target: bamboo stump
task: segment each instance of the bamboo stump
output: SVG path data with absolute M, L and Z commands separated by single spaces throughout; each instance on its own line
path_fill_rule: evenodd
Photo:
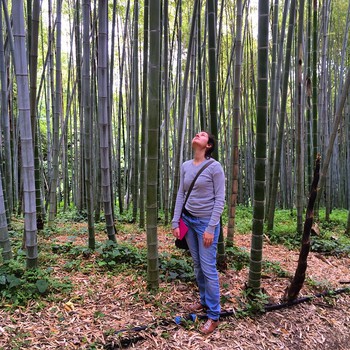
M 287 289 L 285 293 L 284 299 L 290 302 L 296 299 L 303 285 L 305 279 L 305 275 L 307 267 L 307 260 L 310 249 L 310 237 L 313 224 L 314 216 L 314 205 L 316 200 L 317 194 L 317 188 L 319 180 L 320 174 L 320 155 L 318 154 L 316 159 L 314 173 L 313 181 L 311 186 L 310 193 L 304 225 L 301 248 L 299 256 L 297 268 L 293 279 L 290 285 Z

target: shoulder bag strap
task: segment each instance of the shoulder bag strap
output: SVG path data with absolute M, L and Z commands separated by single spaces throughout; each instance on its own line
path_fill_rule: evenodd
M 192 182 L 187 193 L 183 206 L 183 210 L 185 207 L 185 205 L 193 188 L 196 181 L 199 176 L 208 166 L 214 162 L 213 158 L 212 160 L 202 166 L 202 167 L 198 172 Z

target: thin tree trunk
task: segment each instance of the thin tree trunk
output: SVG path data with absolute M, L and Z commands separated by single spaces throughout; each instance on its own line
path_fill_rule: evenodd
M 117 160 L 116 158 L 118 168 L 117 169 L 117 184 L 119 203 L 119 212 L 123 214 L 123 193 L 122 189 L 123 187 L 123 183 L 121 173 L 121 160 L 122 134 L 122 130 L 125 130 L 122 126 L 123 114 L 123 93 L 122 89 L 124 72 L 126 45 L 126 40 L 129 17 L 130 0 L 128 0 L 127 4 L 125 21 L 123 33 L 123 41 L 121 59 L 119 63 L 119 80 L 118 117 L 117 145 Z M 124 178 L 126 175 L 124 172 Z
M 110 123 L 108 109 L 108 71 L 107 67 L 108 55 L 108 47 L 107 43 L 108 37 L 107 33 L 108 17 L 108 7 L 106 2 L 102 0 L 99 0 L 98 7 L 98 21 L 99 25 L 98 40 L 98 107 L 98 113 L 100 136 L 101 171 L 102 203 L 103 201 L 104 212 L 106 223 L 106 227 L 108 239 L 112 241 L 116 241 L 111 200 L 112 197 L 111 192 L 110 169 L 110 141 Z
M 114 225 L 115 217 L 115 203 L 114 205 L 115 199 L 114 193 L 113 170 L 113 156 L 114 148 L 113 127 L 112 122 L 113 120 L 112 115 L 113 107 L 111 95 L 111 89 L 113 89 L 113 86 L 110 86 L 111 79 L 110 78 L 114 68 L 112 64 L 114 61 L 114 56 L 111 63 L 108 47 L 109 27 L 108 6 L 107 9 L 107 58 L 107 74 L 107 104 L 108 122 L 109 144 L 109 160 L 110 182 L 111 209 L 112 220 L 115 233 L 116 229 Z M 111 54 L 114 55 L 114 49 L 115 48 L 111 49 Z
M 62 71 L 61 64 L 61 22 L 62 0 L 58 0 L 57 3 L 56 35 L 56 71 L 55 102 L 55 106 L 53 116 L 53 145 L 52 150 L 53 154 L 52 158 L 52 175 L 50 185 L 50 205 L 49 212 L 48 225 L 50 228 L 53 224 L 57 211 L 57 190 L 58 186 L 59 158 L 59 123 L 61 118 L 62 112 L 62 86 L 61 75 Z
M 311 29 L 312 15 L 312 0 L 307 0 L 307 75 L 305 80 L 306 82 L 306 118 L 307 140 L 306 138 L 307 144 L 307 153 L 306 151 L 307 159 L 307 184 L 306 188 L 309 188 L 311 186 L 312 176 L 312 162 L 313 158 L 312 147 L 312 131 L 311 108 L 312 87 L 311 84 L 311 45 L 312 39 L 311 41 L 312 35 Z
M 350 80 L 350 68 L 348 70 L 345 81 L 343 86 L 341 96 L 337 108 L 334 122 L 332 131 L 330 137 L 326 154 L 323 164 L 320 177 L 319 190 L 317 196 L 316 202 L 319 203 L 323 190 L 326 180 L 328 169 L 333 151 L 334 144 L 338 131 L 338 130 L 342 116 L 343 109 L 349 92 Z
M 70 195 L 69 186 L 68 163 L 68 129 L 70 124 L 71 108 L 72 101 L 74 100 L 75 94 L 75 90 L 76 84 L 72 84 L 72 48 L 73 38 L 74 32 L 71 32 L 71 39 L 70 54 L 68 64 L 68 71 L 66 92 L 66 114 L 64 120 L 61 121 L 61 125 L 62 133 L 60 138 L 59 149 L 63 151 L 61 151 L 62 157 L 61 161 L 62 167 L 62 175 L 63 191 L 61 197 L 63 201 L 63 212 L 67 211 L 69 200 Z M 82 159 L 80 163 L 82 164 L 83 160 L 83 156 Z M 83 132 L 80 133 L 83 135 Z M 82 192 L 85 193 L 85 191 Z
M 206 121 L 205 111 L 203 97 L 203 91 L 202 70 L 202 59 L 201 38 L 201 11 L 198 11 L 197 14 L 197 52 L 198 57 L 197 61 L 198 73 L 198 87 L 199 105 L 198 107 L 199 111 L 200 119 L 200 124 L 201 130 L 205 130 L 207 128 Z
M 53 129 L 51 121 L 51 113 L 54 113 L 55 109 L 54 98 L 54 82 L 53 59 L 53 42 L 52 13 L 52 7 L 51 0 L 49 0 L 48 3 L 48 66 L 47 79 L 49 82 L 47 85 L 46 94 L 47 92 L 46 101 L 46 117 L 47 131 L 46 135 L 47 139 L 47 170 L 48 176 L 47 183 L 48 181 L 47 188 L 45 210 L 46 213 L 50 202 L 50 191 L 52 178 L 53 164 L 52 160 L 53 154 L 53 134 L 52 136 Z
M 2 182 L 2 175 L 1 166 L 0 168 L 0 247 L 2 255 L 3 260 L 6 261 L 12 259 L 12 254 L 11 243 L 9 237 L 7 220 L 6 213 L 5 203 L 4 199 Z M 1 16 L 0 14 L 0 18 L 1 20 Z M 0 12 L 2 12 L 1 9 Z
M 96 39 L 90 41 L 91 48 L 90 50 L 92 67 L 91 65 L 91 73 L 90 96 L 92 97 L 91 102 L 92 124 L 96 126 L 98 132 L 93 133 L 92 158 L 94 161 L 95 166 L 93 167 L 94 181 L 93 185 L 94 191 L 94 221 L 100 223 L 102 206 L 101 192 L 101 176 L 100 137 L 99 127 L 98 108 L 99 103 L 98 100 L 98 54 L 97 50 L 98 44 L 98 20 L 97 7 L 98 6 L 94 6 L 91 15 L 90 38 L 92 37 Z M 93 1 L 95 5 L 97 4 L 97 1 Z
M 169 38 L 168 31 L 169 23 L 168 10 L 168 0 L 164 0 L 164 48 L 163 52 L 164 80 L 164 216 L 165 220 L 164 221 L 165 225 L 167 225 L 169 221 L 169 166 L 170 168 L 169 161 L 169 75 L 169 66 L 168 62 L 169 58 L 168 53 L 168 42 Z
M 302 222 L 304 192 L 303 190 L 304 186 L 304 170 L 303 172 L 304 164 L 304 159 L 302 150 L 303 128 L 302 129 L 303 121 L 303 98 L 304 94 L 303 85 L 304 80 L 303 77 L 303 38 L 304 32 L 303 28 L 304 20 L 304 5 L 305 1 L 301 0 L 299 4 L 299 8 L 298 35 L 298 56 L 297 97 L 297 107 L 296 136 L 296 197 L 297 219 L 297 231 L 300 235 L 302 232 Z
M 209 75 L 209 104 L 210 126 L 211 133 L 212 133 L 218 141 L 219 137 L 218 132 L 217 107 L 217 101 L 218 97 L 217 92 L 217 53 L 216 22 L 216 14 L 217 12 L 215 0 L 207 0 L 208 35 L 208 53 Z M 226 269 L 226 258 L 222 224 L 222 220 L 220 218 L 220 234 L 217 248 L 218 252 L 217 257 L 218 265 L 221 270 Z M 216 148 L 213 153 L 213 158 L 218 159 L 218 151 Z
M 347 235 L 350 235 L 350 144 L 349 140 L 350 136 L 350 113 L 349 111 L 346 116 L 347 117 L 346 121 L 347 129 L 346 127 L 347 143 L 346 141 L 347 146 L 346 171 L 347 177 L 346 175 L 347 195 L 346 201 L 347 203 L 348 213 L 348 217 L 347 222 L 346 231 L 345 231 Z M 348 101 L 348 110 L 350 111 L 350 101 Z
M 281 163 L 282 143 L 284 135 L 284 131 L 286 115 L 287 99 L 289 74 L 291 57 L 291 48 L 293 36 L 295 19 L 295 6 L 296 0 L 292 0 L 291 3 L 289 17 L 289 24 L 286 47 L 285 64 L 284 71 L 282 92 L 281 109 L 279 125 L 278 137 L 276 147 L 276 154 L 274 166 L 273 177 L 273 183 L 271 189 L 271 195 L 269 211 L 268 218 L 268 230 L 271 231 L 274 225 L 274 216 L 276 203 L 278 183 Z
M 346 235 L 349 235 L 350 233 L 350 208 L 348 214 L 346 229 L 345 232 Z
M 85 179 L 87 175 L 85 173 L 85 153 L 84 155 L 85 148 L 84 121 L 85 119 L 83 113 L 84 109 L 83 104 L 82 79 L 83 79 L 82 66 L 82 49 L 81 26 L 80 21 L 82 0 L 76 0 L 75 13 L 75 34 L 76 68 L 77 83 L 79 104 L 79 113 L 74 113 L 74 127 L 75 133 L 80 133 L 80 144 L 75 137 L 74 147 L 75 163 L 75 175 L 72 181 L 75 181 L 76 197 L 77 198 L 76 203 L 78 212 L 81 213 L 87 206 L 87 196 L 88 196 Z M 79 122 L 79 131 L 76 129 Z
M 278 48 L 279 28 L 278 30 L 279 22 L 279 0 L 274 0 L 273 11 L 272 38 L 272 47 L 271 70 L 270 93 L 271 97 L 270 102 L 270 112 L 269 135 L 268 149 L 267 178 L 267 190 L 266 192 L 267 208 L 269 207 L 269 198 L 271 189 L 273 169 L 274 152 L 275 148 L 276 138 L 276 115 L 274 112 L 275 107 L 274 105 L 278 100 L 274 97 L 278 95 L 279 87 L 279 83 L 276 79 L 277 74 L 278 60 Z M 284 37 L 285 27 L 285 21 L 286 17 L 284 15 L 282 22 L 281 37 Z M 289 2 L 288 0 L 285 4 L 285 9 Z M 283 47 L 282 43 L 279 47 Z M 284 14 L 286 12 L 284 9 Z
M 187 111 L 186 115 L 188 116 L 187 137 L 187 145 L 191 144 L 191 139 L 197 129 L 197 125 L 196 124 L 194 110 L 195 112 L 195 77 L 196 55 L 196 31 L 195 29 L 194 34 L 193 48 L 191 54 L 190 72 L 189 81 L 189 91 L 187 101 L 187 105 L 186 107 Z M 191 159 L 192 151 L 191 147 L 188 147 L 188 154 L 187 159 Z
M 267 207 L 266 213 L 268 217 L 271 204 L 271 198 L 273 182 L 273 171 L 275 162 L 276 150 L 276 132 L 277 134 L 276 126 L 276 122 L 280 106 L 279 103 L 281 80 L 283 58 L 284 56 L 284 45 L 286 28 L 286 24 L 290 1 L 288 0 L 284 2 L 283 14 L 279 42 L 277 63 L 276 72 L 274 76 L 275 81 L 273 83 L 273 93 L 271 93 L 271 111 L 270 124 L 269 147 L 268 174 L 268 180 Z
M 92 160 L 93 149 L 92 128 L 93 124 L 90 94 L 91 83 L 90 78 L 90 35 L 89 37 L 90 29 L 90 13 L 91 9 L 89 0 L 84 0 L 82 5 L 83 27 L 83 43 L 82 90 L 83 96 L 82 100 L 84 127 L 85 132 L 84 143 L 85 184 L 86 188 L 86 201 L 88 225 L 88 245 L 90 249 L 95 249 L 95 236 L 93 208 L 94 201 L 93 188 L 93 158 Z
M 109 85 L 109 95 L 108 100 L 110 119 L 112 120 L 111 131 L 111 149 L 112 147 L 111 156 L 111 186 L 113 194 L 117 193 L 117 198 L 112 197 L 113 214 L 115 211 L 115 200 L 119 199 L 118 190 L 114 176 L 117 174 L 120 165 L 117 161 L 118 154 L 120 150 L 116 150 L 114 146 L 114 139 L 115 130 L 116 118 L 115 113 L 112 112 L 117 109 L 117 105 L 113 95 L 114 91 L 114 74 L 116 50 L 115 45 L 116 30 L 117 18 L 117 0 L 113 0 L 112 15 L 112 29 L 111 33 L 110 56 L 110 60 Z M 115 142 L 118 143 L 118 141 Z
M 3 35 L 3 23 L 2 12 L 0 8 L 0 71 L 1 93 L 1 126 L 3 135 L 4 161 L 4 170 L 3 175 L 6 180 L 3 186 L 3 192 L 6 192 L 6 197 L 7 207 L 6 214 L 8 223 L 10 223 L 11 217 L 13 210 L 14 203 L 13 202 L 13 185 L 12 164 L 11 143 L 10 124 L 8 106 L 7 99 L 8 95 L 7 90 L 7 74 L 5 62 L 5 57 Z
M 143 45 L 143 72 L 142 78 L 143 82 L 142 101 L 142 117 L 141 145 L 142 143 L 141 152 L 140 181 L 140 220 L 139 224 L 142 229 L 145 225 L 145 189 L 146 181 L 147 177 L 145 173 L 146 167 L 147 132 L 147 104 L 148 98 L 147 94 L 148 88 L 148 52 L 149 22 L 149 0 L 144 0 L 144 10 Z
M 313 144 L 313 159 L 316 159 L 318 151 L 318 107 L 317 109 L 318 103 L 317 97 L 318 95 L 318 63 L 317 59 L 318 47 L 318 21 L 317 4 L 318 0 L 313 0 L 313 24 L 312 57 L 312 117 L 313 123 L 312 121 Z
M 321 37 L 323 38 L 322 43 L 321 59 L 320 70 L 320 83 L 318 93 L 318 106 L 320 114 L 320 134 L 319 138 L 322 142 L 320 145 L 320 153 L 325 154 L 327 150 L 327 146 L 329 142 L 329 110 L 328 105 L 329 103 L 327 90 L 329 75 L 328 64 L 328 60 L 327 53 L 329 45 L 329 26 L 330 16 L 329 12 L 330 4 L 330 0 L 324 0 L 322 8 L 322 26 Z M 324 204 L 326 208 L 326 217 L 327 215 L 327 208 L 329 205 L 329 193 L 327 192 L 323 192 L 324 198 Z M 315 208 L 315 216 L 318 217 L 319 203 L 316 199 Z M 326 185 L 326 190 L 328 187 Z M 326 180 L 329 181 L 329 178 Z
M 181 100 L 179 117 L 178 122 L 178 130 L 179 132 L 177 140 L 175 160 L 174 181 L 173 189 L 174 187 L 172 202 L 172 212 L 174 211 L 174 207 L 176 199 L 176 189 L 178 188 L 179 180 L 179 167 L 182 159 L 181 155 L 183 151 L 184 128 L 185 122 L 185 110 L 187 91 L 189 73 L 191 58 L 191 54 L 193 47 L 193 42 L 195 26 L 196 18 L 197 13 L 199 4 L 199 0 L 195 0 L 195 2 L 193 6 L 193 10 L 191 22 L 191 28 L 189 36 L 189 40 L 187 54 L 185 71 L 184 72 L 183 85 L 181 91 Z
M 218 140 L 217 113 L 217 66 L 216 47 L 217 43 L 216 32 L 216 4 L 215 0 L 207 0 L 208 24 L 208 53 L 209 75 L 209 104 L 210 126 L 211 131 Z M 218 159 L 218 150 L 216 149 L 213 154 L 214 158 Z
M 256 101 L 257 97 L 256 88 L 256 78 L 254 74 L 254 70 L 252 65 L 254 61 L 253 52 L 253 47 L 251 37 L 249 34 L 249 52 L 246 54 L 248 55 L 247 62 L 251 62 L 251 66 L 247 66 L 249 78 L 252 82 L 250 85 L 250 91 L 246 95 L 246 112 L 245 112 L 247 124 L 248 136 L 248 146 L 245 157 L 247 159 L 246 164 L 246 171 L 248 179 L 248 183 L 247 187 L 249 190 L 247 198 L 250 198 L 251 203 L 254 203 L 254 164 L 253 155 L 251 154 L 251 150 L 254 150 L 254 141 L 255 143 L 254 134 L 254 127 L 253 118 L 249 118 L 250 114 L 256 116 Z
M 235 228 L 235 222 L 238 191 L 239 163 L 239 142 L 240 132 L 239 128 L 241 121 L 241 107 L 240 103 L 241 99 L 241 78 L 242 56 L 242 19 L 243 13 L 242 2 L 241 0 L 237 0 L 236 35 L 236 45 L 235 47 L 236 53 L 234 83 L 234 97 L 233 116 L 233 120 L 232 161 L 232 182 L 231 189 L 230 212 L 227 233 L 227 244 L 232 246 Z
M 131 143 L 133 146 L 133 152 L 132 177 L 132 181 L 131 185 L 132 191 L 133 213 L 133 220 L 135 223 L 137 219 L 138 205 L 138 199 L 139 177 L 139 87 L 138 89 L 139 81 L 139 71 L 138 67 L 139 63 L 138 56 L 138 36 L 139 14 L 139 0 L 134 0 L 134 14 L 133 37 L 132 60 L 132 112 L 131 117 L 134 122 L 134 126 L 131 132 L 133 137 Z

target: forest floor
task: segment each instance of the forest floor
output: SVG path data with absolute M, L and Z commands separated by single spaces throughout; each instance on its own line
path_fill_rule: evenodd
M 101 269 L 96 262 L 96 253 L 79 260 L 79 268 L 67 269 L 68 255 L 54 255 L 51 264 L 55 277 L 63 280 L 68 277 L 74 286 L 68 295 L 56 296 L 53 300 L 31 301 L 24 307 L 0 308 L 0 349 L 116 349 L 120 348 L 137 349 L 242 349 L 246 350 L 271 349 L 333 349 L 350 349 L 350 294 L 344 293 L 330 297 L 314 298 L 309 302 L 270 312 L 254 314 L 248 311 L 222 318 L 218 329 L 208 336 L 201 335 L 198 330 L 202 320 L 178 325 L 173 321 L 176 315 L 187 315 L 186 306 L 198 298 L 196 287 L 193 282 L 175 280 L 161 283 L 157 294 L 147 292 L 145 275 L 128 269 L 117 273 Z M 314 295 L 325 290 L 336 290 L 350 285 L 350 256 L 326 256 L 310 252 L 305 286 L 301 290 L 300 296 Z M 279 303 L 290 282 L 290 276 L 294 275 L 299 253 L 278 245 L 272 245 L 265 239 L 263 252 L 264 260 L 272 267 L 270 271 L 264 270 L 262 285 L 270 303 Z M 248 269 L 245 265 L 240 271 L 229 269 L 220 273 L 221 293 L 223 298 L 222 311 L 242 310 L 245 284 L 248 278 Z M 72 238 L 72 234 L 61 229 L 54 237 L 39 237 L 39 246 L 58 244 L 62 245 L 72 241 L 74 245 L 86 246 L 86 237 L 79 235 Z M 144 231 L 130 232 L 118 232 L 118 243 L 127 242 L 138 248 L 145 248 L 146 238 Z M 169 229 L 159 228 L 159 251 L 187 255 L 175 248 Z M 249 252 L 250 234 L 235 236 L 235 245 Z M 101 242 L 105 238 L 100 232 L 97 237 Z M 278 269 L 287 273 L 278 273 Z M 134 330 L 139 326 L 143 330 Z

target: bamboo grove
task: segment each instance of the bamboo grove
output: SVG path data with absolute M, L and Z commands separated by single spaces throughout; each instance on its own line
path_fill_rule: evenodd
M 235 213 L 238 204 L 254 207 L 252 250 L 249 285 L 256 289 L 260 288 L 263 226 L 273 230 L 275 208 L 297 208 L 297 232 L 302 234 L 302 217 L 306 206 L 316 155 L 321 154 L 322 163 L 317 205 L 326 207 L 326 220 L 333 207 L 350 209 L 350 119 L 349 77 L 350 53 L 349 44 L 350 2 L 343 0 L 254 0 L 175 0 L 109 0 L 46 0 L 0 0 L 1 149 L 0 214 L 0 244 L 4 261 L 13 258 L 8 230 L 13 214 L 24 216 L 24 239 L 28 269 L 38 265 L 37 236 L 44 225 L 53 226 L 58 212 L 73 209 L 85 217 L 88 225 L 87 246 L 95 249 L 94 222 L 105 220 L 108 240 L 119 241 L 115 223 L 119 215 L 129 211 L 134 221 L 147 230 L 148 264 L 148 283 L 152 288 L 158 285 L 158 261 L 157 228 L 159 213 L 164 214 L 165 226 L 170 222 L 178 185 L 180 163 L 191 156 L 190 140 L 199 130 L 209 130 L 217 136 L 219 147 L 215 156 L 223 165 L 227 179 L 227 237 L 222 242 L 232 246 L 235 229 Z M 219 246 L 219 256 L 225 256 L 224 244 Z

